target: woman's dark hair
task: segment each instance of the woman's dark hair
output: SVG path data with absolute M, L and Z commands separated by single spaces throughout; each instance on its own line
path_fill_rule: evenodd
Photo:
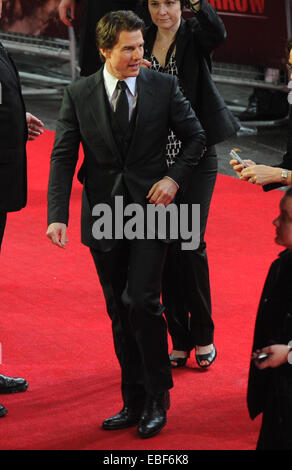
M 126 31 L 130 32 L 140 30 L 143 32 L 145 25 L 143 20 L 133 12 L 131 11 L 120 10 L 122 11 L 112 11 L 108 13 L 97 23 L 96 30 L 96 44 L 98 49 L 102 48 L 107 49 L 111 49 L 117 44 L 119 40 L 119 36 L 122 31 Z M 104 57 L 101 55 L 102 60 L 104 61 Z

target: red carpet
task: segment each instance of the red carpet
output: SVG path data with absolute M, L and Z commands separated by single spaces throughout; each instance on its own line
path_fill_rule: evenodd
M 2 374 L 26 377 L 30 385 L 26 393 L 0 397 L 0 402 L 8 408 L 8 415 L 0 420 L 0 450 L 14 449 L 111 450 L 117 449 L 212 450 L 254 449 L 260 421 L 250 422 L 246 406 L 246 384 L 255 316 L 259 298 L 268 267 L 280 249 L 273 243 L 274 231 L 271 221 L 278 214 L 278 203 L 282 194 L 279 190 L 265 194 L 262 189 L 226 176 L 218 177 L 209 220 L 207 238 L 212 287 L 214 317 L 216 328 L 215 342 L 218 350 L 218 359 L 209 371 L 198 370 L 193 355 L 186 369 L 174 371 L 175 386 L 171 393 L 172 405 L 168 415 L 168 425 L 157 437 L 145 441 L 136 436 L 135 428 L 123 431 L 107 432 L 100 429 L 102 420 L 120 410 L 119 369 L 113 350 L 110 325 L 93 264 L 87 248 L 80 244 L 80 184 L 76 182 L 73 189 L 69 233 L 70 242 L 65 251 L 55 247 L 46 239 L 46 193 L 50 153 L 54 134 L 47 131 L 39 140 L 28 144 L 29 172 L 29 196 L 27 208 L 19 213 L 9 214 L 1 257 L 1 317 L 0 340 L 2 344 Z

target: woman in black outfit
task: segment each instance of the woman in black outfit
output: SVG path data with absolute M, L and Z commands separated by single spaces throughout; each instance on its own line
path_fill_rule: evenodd
M 292 450 L 292 435 L 291 431 L 292 419 L 292 319 L 291 311 L 292 305 L 292 293 L 291 288 L 292 278 L 292 189 L 290 186 L 280 201 L 280 214 L 273 222 L 276 229 L 275 242 L 287 249 L 280 253 L 269 269 L 260 300 L 255 325 L 252 358 L 250 365 L 247 396 L 249 414 L 252 420 L 262 413 L 262 422 L 257 445 L 257 450 Z
M 192 251 L 182 251 L 179 243 L 171 244 L 164 272 L 163 285 L 163 301 L 169 329 L 173 344 L 173 350 L 170 356 L 172 367 L 180 367 L 185 365 L 191 350 L 196 347 L 196 359 L 199 366 L 209 367 L 216 358 L 216 350 L 213 343 L 214 327 L 211 315 L 211 301 L 207 255 L 204 237 L 210 204 L 217 173 L 217 157 L 214 145 L 235 134 L 239 127 L 237 122 L 227 108 L 212 79 L 210 54 L 214 48 L 226 38 L 226 31 L 223 23 L 216 12 L 206 0 L 188 2 L 195 17 L 185 20 L 181 17 L 184 4 L 184 0 L 147 0 L 148 7 L 153 24 L 145 31 L 145 58 L 151 62 L 151 68 L 163 73 L 170 73 L 178 76 L 180 86 L 184 94 L 190 101 L 207 135 L 207 147 L 199 165 L 194 171 L 186 190 L 178 196 L 177 203 L 200 204 L 200 247 Z M 180 144 L 171 130 L 166 152 L 169 165 L 179 156 Z

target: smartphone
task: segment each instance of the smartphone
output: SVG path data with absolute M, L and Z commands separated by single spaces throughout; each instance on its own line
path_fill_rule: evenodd
M 257 360 L 261 362 L 267 359 L 269 355 L 266 353 L 262 353 L 258 354 L 258 356 L 253 359 L 256 360 Z
M 235 150 L 232 149 L 230 153 L 230 158 L 231 156 L 234 160 L 235 159 L 246 168 L 247 166 L 246 164 L 241 158 L 235 151 Z

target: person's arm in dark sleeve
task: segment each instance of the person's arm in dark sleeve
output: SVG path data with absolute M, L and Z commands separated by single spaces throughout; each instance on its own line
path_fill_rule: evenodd
M 201 8 L 197 13 L 192 7 L 191 9 L 195 16 L 189 20 L 192 24 L 194 34 L 199 45 L 204 51 L 204 52 L 209 54 L 220 44 L 226 40 L 227 34 L 225 26 L 222 20 L 213 7 L 205 0 L 201 0 Z M 192 1 L 188 0 L 190 6 Z
M 55 140 L 51 158 L 48 192 L 48 224 L 55 222 L 68 224 L 69 214 L 69 204 L 73 178 L 78 158 L 78 154 L 80 142 L 80 133 L 78 121 L 75 112 L 75 108 L 70 94 L 69 87 L 65 90 L 59 118 L 57 124 Z

